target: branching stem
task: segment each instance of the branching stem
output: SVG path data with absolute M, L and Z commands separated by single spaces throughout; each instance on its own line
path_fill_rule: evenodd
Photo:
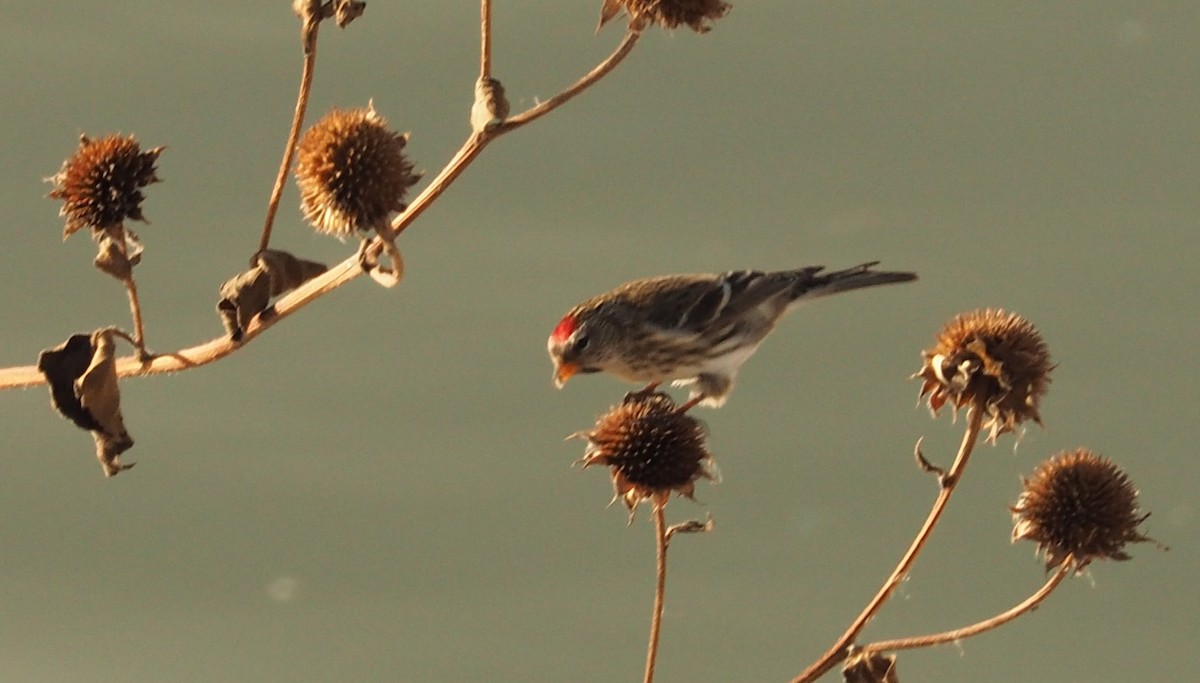
M 364 274 L 355 254 L 284 296 L 264 314 L 258 316 L 248 325 L 240 342 L 233 342 L 225 336 L 174 352 L 154 355 L 148 362 L 130 356 L 117 360 L 117 373 L 119 377 L 141 376 L 176 372 L 208 364 L 231 354 L 284 318 L 331 291 Z M 492 139 L 537 119 L 569 101 L 613 70 L 633 48 L 640 36 L 640 31 L 631 29 L 613 52 L 587 74 L 555 96 L 496 126 L 471 135 L 437 176 L 391 224 L 396 237 L 402 232 L 449 187 Z M 0 368 L 0 390 L 45 385 L 46 379 L 33 365 Z M 291 159 L 286 158 L 279 177 L 284 179 Z M 300 115 L 293 122 L 293 130 L 298 133 Z M 311 82 L 311 68 L 306 54 L 306 69 Z M 293 143 L 288 146 L 288 156 L 295 147 Z M 269 238 L 268 231 L 264 231 L 263 242 Z M 302 114 L 299 102 L 296 110 Z
M 967 427 L 953 465 L 945 475 L 939 478 L 941 483 L 939 493 L 924 523 L 896 567 L 873 598 L 840 638 L 820 658 L 794 679 L 791 683 L 809 683 L 823 675 L 848 656 L 850 648 L 868 622 L 873 618 L 892 595 L 895 589 L 908 573 L 942 515 L 959 481 L 979 436 L 983 419 L 983 412 L 977 405 L 969 408 Z

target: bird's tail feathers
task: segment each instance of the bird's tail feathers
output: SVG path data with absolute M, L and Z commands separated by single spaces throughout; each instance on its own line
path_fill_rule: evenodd
M 877 271 L 872 269 L 880 262 L 873 261 L 842 270 L 822 273 L 819 269 L 807 268 L 797 271 L 798 276 L 793 293 L 793 302 L 824 296 L 841 292 L 880 285 L 907 282 L 918 279 L 917 273 L 894 271 Z

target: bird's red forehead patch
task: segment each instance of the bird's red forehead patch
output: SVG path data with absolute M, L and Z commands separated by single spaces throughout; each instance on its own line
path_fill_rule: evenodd
M 575 330 L 577 326 L 575 318 L 571 314 L 563 317 L 553 331 L 550 338 L 554 341 L 559 342 L 566 341 Z

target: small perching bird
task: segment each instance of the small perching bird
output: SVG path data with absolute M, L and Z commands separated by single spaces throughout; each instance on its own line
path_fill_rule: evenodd
M 741 365 L 748 360 L 781 317 L 803 301 L 845 291 L 918 279 L 915 273 L 871 270 L 878 262 L 869 262 L 845 270 L 823 273 L 824 266 L 769 272 L 744 270 L 718 274 L 669 275 L 631 281 L 573 307 L 560 321 L 548 338 L 548 350 L 554 366 L 554 383 L 561 388 L 574 374 L 608 372 L 628 381 L 647 383 L 646 391 L 651 391 L 664 381 L 672 381 L 677 385 L 694 385 L 689 401 L 680 407 L 684 411 L 699 403 L 715 407 L 723 405 Z

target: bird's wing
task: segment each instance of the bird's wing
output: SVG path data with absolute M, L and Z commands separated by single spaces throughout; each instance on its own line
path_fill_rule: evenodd
M 634 298 L 654 303 L 642 312 L 647 321 L 665 332 L 691 334 L 714 331 L 740 319 L 743 314 L 774 298 L 781 298 L 781 304 L 786 301 L 795 279 L 795 274 L 745 270 L 728 272 L 720 275 L 684 275 L 650 279 L 633 284 L 634 289 L 646 289 Z

